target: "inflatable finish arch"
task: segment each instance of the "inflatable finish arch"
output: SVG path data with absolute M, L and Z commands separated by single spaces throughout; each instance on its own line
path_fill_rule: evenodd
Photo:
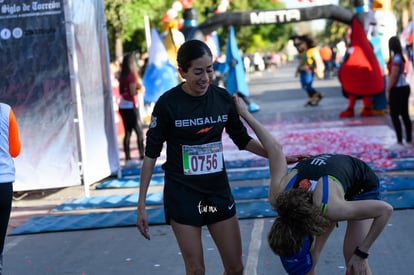
M 266 10 L 255 10 L 244 12 L 228 12 L 215 14 L 202 23 L 187 32 L 187 39 L 195 37 L 204 36 L 211 33 L 221 27 L 254 25 L 273 24 L 281 24 L 308 21 L 319 19 L 332 19 L 350 25 L 354 14 L 350 10 L 340 6 L 334 5 L 323 5 L 313 7 L 288 9 Z

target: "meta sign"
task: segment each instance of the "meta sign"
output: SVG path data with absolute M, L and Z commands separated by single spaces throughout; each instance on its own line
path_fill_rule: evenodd
M 287 23 L 295 21 L 300 21 L 301 19 L 301 15 L 299 10 L 297 9 L 290 9 L 288 10 L 283 10 L 267 11 L 251 12 L 250 15 L 250 20 L 251 24 L 268 24 Z

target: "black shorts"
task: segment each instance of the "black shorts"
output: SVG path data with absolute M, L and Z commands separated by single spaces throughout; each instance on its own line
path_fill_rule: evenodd
M 368 200 L 379 200 L 380 198 L 380 194 L 379 189 L 374 189 L 367 192 L 362 193 L 352 198 L 351 201 Z
M 172 219 L 178 223 L 183 224 L 197 226 L 202 226 L 215 223 L 221 221 L 231 218 L 236 214 L 236 205 L 230 189 L 223 194 L 215 195 L 207 195 L 200 192 L 179 184 L 166 184 L 164 187 L 164 203 L 165 219 L 167 224 L 170 224 L 170 219 Z

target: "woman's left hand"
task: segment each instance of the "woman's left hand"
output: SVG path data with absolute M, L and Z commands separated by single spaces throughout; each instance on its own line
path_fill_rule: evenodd
M 243 101 L 243 99 L 236 94 L 235 93 L 232 97 L 235 104 L 237 108 L 237 110 L 240 116 L 244 117 L 249 113 L 247 104 Z
M 347 265 L 347 274 L 360 275 L 372 275 L 368 262 L 368 259 L 363 259 L 356 255 L 353 255 Z
M 307 154 L 300 154 L 298 155 L 294 155 L 286 156 L 286 160 L 287 164 L 292 164 L 300 161 L 307 158 L 311 157 L 311 155 Z

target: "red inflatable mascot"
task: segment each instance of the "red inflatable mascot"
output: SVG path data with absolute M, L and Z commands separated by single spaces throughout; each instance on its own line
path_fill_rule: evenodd
M 373 50 L 372 46 L 368 40 L 363 27 L 357 18 L 353 17 L 351 26 L 352 30 L 350 44 L 343 62 L 339 70 L 338 75 L 339 80 L 342 86 L 344 96 L 348 99 L 348 106 L 346 110 L 340 113 L 340 118 L 354 117 L 354 108 L 357 99 L 362 99 L 363 107 L 359 114 L 362 116 L 370 116 L 374 115 L 371 104 L 371 97 L 382 92 L 384 89 L 384 76 Z

